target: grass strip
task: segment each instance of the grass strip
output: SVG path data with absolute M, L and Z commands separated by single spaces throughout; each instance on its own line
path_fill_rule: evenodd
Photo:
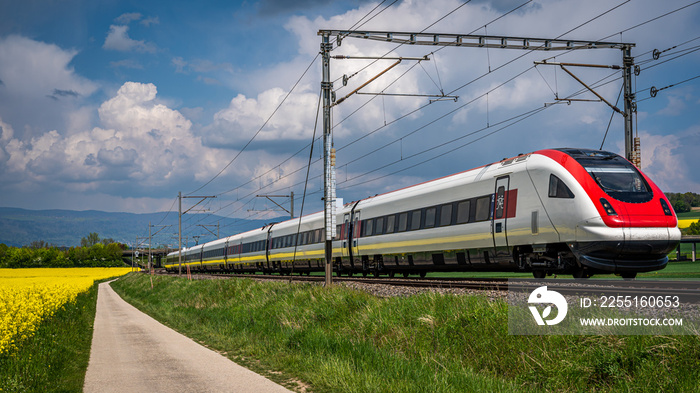
M 0 355 L 0 392 L 82 392 L 85 375 L 89 361 L 94 319 L 96 310 L 97 284 L 88 290 L 78 295 L 75 301 L 64 304 L 53 316 L 40 324 L 35 334 L 19 344 L 17 350 Z
M 259 282 L 247 279 L 189 281 L 183 278 L 164 276 L 153 277 L 153 290 L 148 276 L 133 273 L 113 283 L 113 288 L 128 302 L 174 329 L 279 382 L 317 392 L 456 392 L 473 391 L 526 392 L 531 391 L 596 392 L 630 391 L 641 392 L 677 392 L 700 391 L 700 342 L 697 336 L 510 336 L 507 332 L 507 306 L 505 302 L 489 300 L 486 296 L 448 295 L 428 293 L 407 297 L 379 298 L 340 286 L 325 289 L 316 285 L 279 282 Z

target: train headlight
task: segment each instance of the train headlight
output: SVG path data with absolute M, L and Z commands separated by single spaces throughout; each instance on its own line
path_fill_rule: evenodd
M 673 215 L 672 211 L 667 203 L 665 199 L 661 198 L 660 201 L 662 207 L 665 215 L 667 216 L 671 216 Z
M 604 198 L 600 198 L 600 201 L 604 209 L 608 215 L 613 216 L 617 215 L 616 211 L 615 211 L 610 203 Z

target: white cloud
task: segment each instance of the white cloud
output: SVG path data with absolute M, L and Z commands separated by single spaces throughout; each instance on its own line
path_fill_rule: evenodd
M 98 84 L 77 74 L 71 65 L 79 51 L 72 49 L 63 49 L 55 45 L 33 40 L 22 36 L 7 36 L 0 39 L 0 80 L 4 81 L 0 89 L 0 116 L 6 123 L 14 126 L 16 138 L 28 138 L 63 125 L 70 120 L 70 114 L 82 106 L 98 88 Z
M 697 145 L 700 140 L 700 127 L 694 126 L 689 129 L 677 134 L 665 135 L 655 135 L 640 131 L 640 138 L 642 142 L 642 169 L 664 192 L 700 192 L 700 173 L 689 168 L 696 168 L 700 163 L 700 159 L 696 153 Z
M 43 98 L 58 89 L 62 91 L 72 91 L 82 96 L 88 96 L 96 90 L 97 85 L 77 75 L 70 64 L 78 52 L 74 50 L 64 50 L 55 45 L 37 41 L 21 36 L 9 36 L 0 39 L 0 78 L 4 83 L 2 91 L 2 103 L 10 102 L 4 95 L 12 96 L 15 100 Z
M 312 135 L 318 97 L 316 94 L 302 91 L 291 95 L 270 119 L 270 117 L 288 93 L 279 88 L 275 88 L 263 92 L 255 98 L 248 98 L 240 94 L 230 101 L 229 107 L 216 113 L 214 117 L 214 122 L 208 129 L 208 145 L 242 146 L 242 142 L 246 142 L 265 124 L 255 141 L 271 141 L 309 139 Z
M 160 22 L 159 17 L 155 16 L 157 17 L 150 17 L 143 20 L 139 23 L 141 24 L 147 27 L 148 27 L 152 24 L 159 24 Z
M 671 116 L 676 116 L 682 113 L 687 107 L 686 103 L 686 99 L 684 97 L 680 97 L 674 94 L 669 94 L 667 97 L 668 103 L 666 107 L 662 109 L 657 112 L 658 115 Z
M 154 102 L 157 93 L 155 85 L 127 82 L 119 90 L 116 96 L 103 103 L 98 110 L 101 127 L 76 132 L 64 137 L 54 130 L 25 142 L 13 138 L 6 146 L 10 156 L 6 170 L 7 174 L 22 173 L 26 178 L 38 181 L 73 181 L 72 187 L 83 190 L 99 188 L 101 184 L 116 180 L 132 180 L 153 186 L 166 184 L 176 176 L 201 178 L 210 175 L 213 170 L 210 161 L 201 157 L 205 156 L 218 157 L 217 152 L 203 148 L 199 139 L 193 135 L 190 121 L 176 111 Z
M 363 2 L 360 7 L 329 17 L 290 17 L 285 26 L 298 48 L 290 60 L 274 64 L 263 58 L 229 64 L 220 59 L 232 59 L 227 46 L 208 42 L 196 55 L 181 48 L 169 48 L 182 57 L 171 57 L 170 71 L 189 74 L 201 82 L 233 88 L 225 107 L 211 108 L 211 99 L 186 103 L 194 108 L 175 110 L 176 97 L 159 98 L 154 84 L 127 82 L 107 100 L 86 107 L 84 98 L 97 91 L 98 84 L 79 77 L 70 66 L 78 51 L 19 37 L 0 38 L 0 128 L 0 179 L 28 189 L 44 183 L 74 191 L 136 186 L 123 192 L 137 193 L 150 186 L 201 185 L 223 168 L 264 124 L 320 49 L 319 28 L 348 29 L 377 5 Z M 332 55 L 373 56 L 421 56 L 429 54 L 432 59 L 410 69 L 416 63 L 407 60 L 361 90 L 375 92 L 431 94 L 458 88 L 459 102 L 438 102 L 337 153 L 340 165 L 379 146 L 426 128 L 340 171 L 352 177 L 414 153 L 451 140 L 553 101 L 553 94 L 543 79 L 563 98 L 582 87 L 555 67 L 540 67 L 543 76 L 532 70 L 490 93 L 488 108 L 484 97 L 454 114 L 445 114 L 532 66 L 534 61 L 556 55 L 556 60 L 600 64 L 620 64 L 620 51 L 536 52 L 498 69 L 525 53 L 521 51 L 471 48 L 446 48 L 406 45 L 394 50 L 396 44 L 346 38 Z M 555 107 L 453 155 L 454 161 L 440 160 L 350 191 L 361 197 L 489 162 L 510 154 L 557 146 L 598 147 L 605 132 L 611 112 L 603 103 L 575 103 Z M 255 187 L 281 179 L 289 187 L 297 177 L 283 178 L 303 163 L 293 160 L 277 170 L 275 165 L 310 141 L 315 121 L 321 68 L 318 61 L 252 144 L 210 188 L 232 188 L 272 169 Z M 625 6 L 593 22 L 585 23 L 615 5 L 603 0 L 588 2 L 541 0 L 488 25 L 488 34 L 553 37 L 581 25 L 566 38 L 601 38 L 670 11 L 668 3 L 645 0 L 637 7 Z M 676 89 L 665 91 L 668 106 L 659 98 L 640 103 L 639 124 L 643 127 L 661 116 L 668 125 L 642 134 L 644 169 L 666 190 L 684 191 L 683 182 L 695 188 L 700 181 L 694 173 L 674 164 L 695 159 L 686 150 L 698 145 L 670 124 L 698 104 L 695 96 L 676 94 Z M 373 131 L 429 102 L 427 98 L 354 96 L 333 109 L 334 125 L 359 110 L 334 130 L 337 147 Z M 420 31 L 464 3 L 458 0 L 404 1 L 395 4 L 360 28 L 370 30 Z M 632 55 L 639 56 L 656 47 L 663 49 L 680 42 L 698 27 L 691 11 L 669 22 L 662 21 L 609 39 L 638 42 Z M 517 4 L 509 2 L 474 1 L 467 4 L 428 30 L 433 32 L 486 33 L 485 24 Z M 143 27 L 160 21 L 131 12 L 116 19 L 105 40 L 103 49 L 150 53 L 159 52 L 153 43 L 131 38 Z M 392 61 L 382 61 L 363 69 L 371 60 L 331 60 L 331 76 L 339 98 L 385 69 Z M 656 70 L 673 70 L 673 62 L 637 76 L 638 86 L 668 85 L 649 76 Z M 622 118 L 616 114 L 606 144 L 613 147 L 621 138 Z M 607 71 L 575 69 L 575 73 L 589 85 L 605 75 Z M 55 109 L 51 124 L 31 125 L 19 119 L 32 119 Z M 596 89 L 613 103 L 620 88 L 618 82 Z M 140 66 L 138 62 L 118 61 L 110 64 L 127 72 Z M 408 160 L 375 175 L 379 176 L 417 162 Z M 661 25 L 668 23 L 676 33 L 657 34 Z M 347 87 L 341 88 L 341 76 L 352 76 Z M 216 47 L 217 54 L 206 53 L 206 46 Z M 445 122 L 430 123 L 444 114 Z M 113 195 L 110 203 L 125 200 Z M 690 55 L 680 61 L 692 64 Z M 244 72 L 255 63 L 256 70 Z M 388 85 L 406 72 L 396 84 Z M 52 94 L 58 101 L 47 99 Z
M 104 49 L 120 51 L 134 51 L 144 53 L 156 53 L 156 47 L 153 43 L 149 43 L 143 40 L 137 40 L 131 39 L 128 35 L 129 26 L 123 25 L 111 25 L 107 36 L 103 45 Z
M 126 25 L 133 21 L 137 21 L 141 19 L 142 18 L 142 14 L 135 12 L 133 13 L 125 13 L 116 18 L 115 21 L 116 22 L 123 25 Z

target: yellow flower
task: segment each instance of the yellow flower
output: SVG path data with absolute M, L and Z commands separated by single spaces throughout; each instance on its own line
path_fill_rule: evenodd
M 129 268 L 68 268 L 62 269 L 48 268 L 38 269 L 0 269 L 0 354 L 14 350 L 19 342 L 28 338 L 36 331 L 42 320 L 49 318 L 66 303 L 74 301 L 79 294 L 91 288 L 95 280 L 124 275 L 132 270 Z

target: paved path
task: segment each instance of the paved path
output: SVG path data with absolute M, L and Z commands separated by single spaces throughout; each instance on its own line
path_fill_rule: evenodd
M 106 282 L 99 285 L 95 323 L 90 358 L 84 386 L 84 392 L 128 392 L 132 393 L 145 392 L 290 392 L 284 388 L 263 377 L 200 345 L 149 317 L 121 299 Z

